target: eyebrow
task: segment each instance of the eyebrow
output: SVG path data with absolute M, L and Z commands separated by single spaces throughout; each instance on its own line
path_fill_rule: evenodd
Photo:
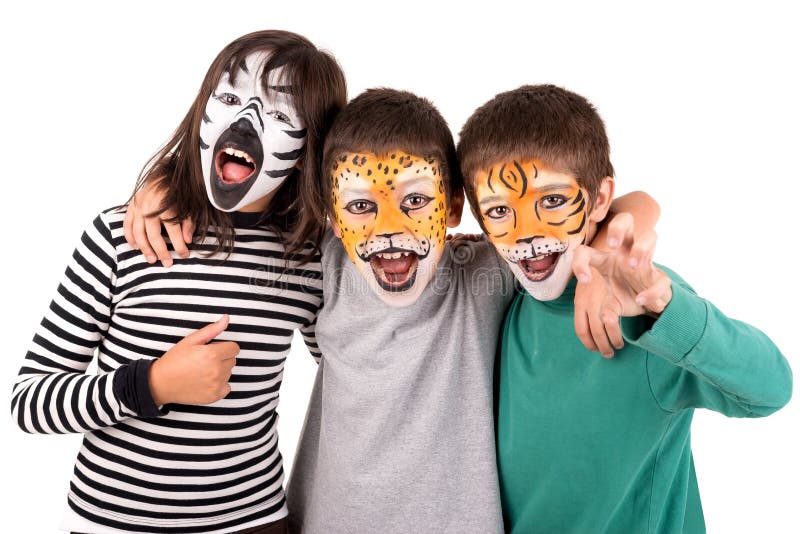
M 282 93 L 293 95 L 296 93 L 295 89 L 293 85 L 268 85 L 268 88 L 277 92 Z
M 342 198 L 346 197 L 361 198 L 367 196 L 371 196 L 372 192 L 370 188 L 360 188 L 360 187 L 341 189 L 341 186 L 339 194 Z
M 420 182 L 430 183 L 433 177 L 433 176 L 428 173 L 423 173 L 425 174 L 416 175 L 412 178 L 405 180 L 398 179 L 395 184 L 399 187 L 406 187 L 415 185 Z
M 531 191 L 540 194 L 544 194 L 552 192 L 572 189 L 572 185 L 565 183 L 561 184 L 553 184 L 532 188 Z M 479 205 L 483 205 L 492 203 L 505 201 L 506 199 L 499 195 L 494 195 L 492 196 L 486 197 L 479 202 Z

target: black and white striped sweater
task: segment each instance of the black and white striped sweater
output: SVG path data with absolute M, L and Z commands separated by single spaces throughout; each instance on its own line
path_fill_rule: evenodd
M 108 529 L 157 533 L 228 532 L 242 526 L 271 522 L 286 515 L 281 457 L 277 444 L 277 403 L 285 359 L 295 329 L 300 329 L 310 350 L 318 356 L 312 329 L 321 300 L 320 257 L 304 265 L 283 258 L 283 247 L 276 233 L 257 223 L 255 214 L 234 213 L 235 247 L 230 257 L 201 255 L 212 250 L 216 238 L 212 231 L 204 243 L 193 245 L 190 259 L 177 258 L 170 269 L 147 264 L 141 254 L 126 243 L 122 228 L 124 211 L 106 210 L 95 219 L 82 236 L 54 298 L 37 331 L 14 386 L 11 413 L 21 428 L 30 433 L 85 433 L 69 491 L 68 505 L 84 519 Z M 230 381 L 232 390 L 226 398 L 206 406 L 172 404 L 157 408 L 150 397 L 147 374 L 151 362 L 189 333 L 229 313 L 230 325 L 216 340 L 237 342 L 241 349 Z M 85 374 L 97 352 L 97 374 Z

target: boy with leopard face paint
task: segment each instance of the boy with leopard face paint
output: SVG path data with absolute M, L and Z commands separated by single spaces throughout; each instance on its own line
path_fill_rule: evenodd
M 504 517 L 509 532 L 705 532 L 690 444 L 690 426 L 694 408 L 709 408 L 733 417 L 763 417 L 782 407 L 792 394 L 791 370 L 780 352 L 764 334 L 748 325 L 728 318 L 698 296 L 676 273 L 654 267 L 650 261 L 632 263 L 628 243 L 609 256 L 592 252 L 581 244 L 590 241 L 605 218 L 614 188 L 608 141 L 599 115 L 583 97 L 553 86 L 527 86 L 498 95 L 475 112 L 461 131 L 459 150 L 470 205 L 501 257 L 508 263 L 522 287 L 508 311 L 502 331 L 497 390 L 497 453 Z M 570 334 L 574 292 L 588 279 L 603 279 L 607 285 L 603 301 L 622 318 L 621 331 L 627 344 L 612 361 L 594 357 Z M 578 285 L 572 269 L 584 280 Z

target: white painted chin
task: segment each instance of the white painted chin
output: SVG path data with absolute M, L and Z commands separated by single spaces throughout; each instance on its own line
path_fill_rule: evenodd
M 407 274 L 399 273 L 388 279 L 374 260 L 370 264 L 359 260 L 358 269 L 372 291 L 386 304 L 393 307 L 406 307 L 412 305 L 418 300 L 433 277 L 442 251 L 434 249 L 423 260 L 414 255 Z
M 540 301 L 550 301 L 559 298 L 563 293 L 573 276 L 572 263 L 574 252 L 574 247 L 568 247 L 564 252 L 551 254 L 548 258 L 540 257 L 536 259 L 524 260 L 517 262 L 508 262 L 513 273 L 523 288 L 534 298 Z M 544 264 L 542 269 L 536 269 L 538 263 Z

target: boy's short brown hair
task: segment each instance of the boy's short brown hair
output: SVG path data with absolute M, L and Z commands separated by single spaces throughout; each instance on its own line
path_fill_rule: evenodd
M 330 171 L 337 159 L 345 153 L 370 152 L 383 157 L 395 149 L 424 158 L 435 158 L 439 164 L 449 200 L 452 194 L 464 187 L 452 134 L 444 118 L 430 101 L 406 91 L 384 88 L 376 88 L 367 90 L 349 102 L 336 118 L 326 138 L 323 154 L 322 188 L 327 204 L 332 211 Z
M 527 85 L 498 95 L 475 111 L 461 130 L 458 150 L 467 197 L 474 209 L 478 206 L 475 197 L 474 179 L 479 171 L 488 169 L 501 161 L 536 159 L 547 169 L 572 175 L 580 185 L 586 189 L 593 201 L 603 177 L 614 175 L 608 140 L 603 122 L 593 105 L 582 96 L 553 85 Z

